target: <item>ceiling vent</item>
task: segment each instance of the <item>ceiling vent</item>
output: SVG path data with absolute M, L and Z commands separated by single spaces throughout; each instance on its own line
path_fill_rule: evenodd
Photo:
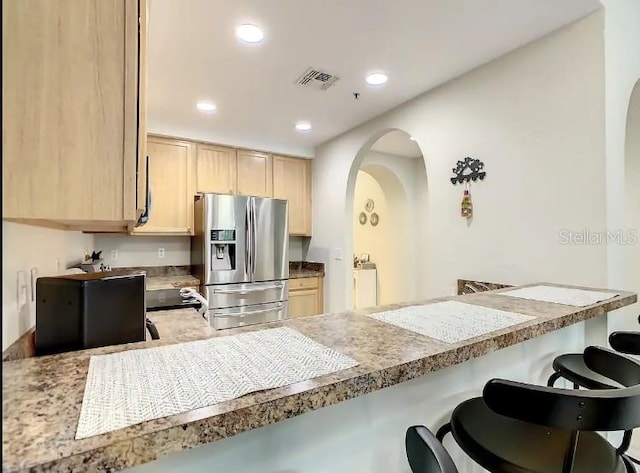
M 310 67 L 296 80 L 296 84 L 321 90 L 326 90 L 335 84 L 340 78 L 327 72 Z

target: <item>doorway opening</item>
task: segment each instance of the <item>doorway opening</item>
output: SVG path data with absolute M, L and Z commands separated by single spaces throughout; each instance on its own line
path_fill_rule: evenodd
M 628 289 L 635 292 L 640 291 L 640 153 L 640 80 L 638 80 L 632 91 L 627 116 L 625 143 L 625 231 L 623 248 L 626 272 L 625 276 Z M 638 309 L 636 305 L 633 309 L 629 309 L 632 316 L 627 317 L 625 324 L 618 327 L 618 329 L 637 330 L 637 323 Z
M 353 261 L 347 294 L 351 294 L 351 306 L 355 309 L 413 301 L 426 291 L 421 277 L 423 260 L 422 247 L 426 226 L 422 217 L 426 195 L 426 173 L 422 151 L 413 137 L 404 131 L 395 129 L 383 132 L 363 146 L 353 163 L 348 186 L 348 202 L 352 202 L 350 219 L 351 239 L 345 246 L 351 249 Z

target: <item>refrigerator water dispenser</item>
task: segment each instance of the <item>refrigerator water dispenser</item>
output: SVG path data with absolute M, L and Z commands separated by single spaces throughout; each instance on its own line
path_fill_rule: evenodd
M 235 230 L 211 230 L 211 246 L 212 246 L 210 267 L 211 271 L 224 271 L 235 270 L 236 266 L 236 251 Z

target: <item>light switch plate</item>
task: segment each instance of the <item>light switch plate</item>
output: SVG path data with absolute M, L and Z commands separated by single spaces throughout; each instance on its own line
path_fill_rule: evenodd
M 339 248 L 337 247 L 333 249 L 333 258 L 338 261 L 341 261 L 343 258 L 342 248 Z

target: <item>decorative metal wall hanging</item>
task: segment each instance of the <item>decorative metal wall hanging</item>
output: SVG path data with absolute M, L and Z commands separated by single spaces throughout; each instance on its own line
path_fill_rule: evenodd
M 365 225 L 367 221 L 367 217 L 366 213 L 362 212 L 359 215 L 359 222 L 361 225 Z
M 379 222 L 379 218 L 378 214 L 374 212 L 374 213 L 371 214 L 370 218 L 370 222 L 372 226 L 377 226 Z
M 475 159 L 467 156 L 463 161 L 458 161 L 456 167 L 452 169 L 455 176 L 450 179 L 453 184 L 473 181 L 474 182 L 478 180 L 478 179 L 483 180 L 487 173 L 483 171 L 484 165 L 479 159 Z

